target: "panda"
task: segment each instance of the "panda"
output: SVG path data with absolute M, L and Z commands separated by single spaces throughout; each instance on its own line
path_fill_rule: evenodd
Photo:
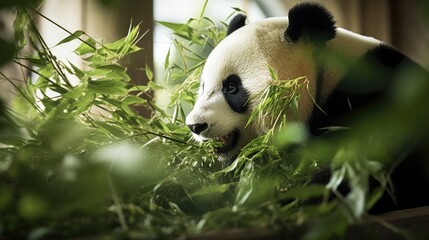
M 305 89 L 301 90 L 298 106 L 299 116 L 287 118 L 305 123 L 313 137 L 324 135 L 327 127 L 344 125 L 344 120 L 351 114 L 367 108 L 384 99 L 386 94 L 393 84 L 391 80 L 400 69 L 408 66 L 421 67 L 399 51 L 379 40 L 358 34 L 336 26 L 332 14 L 321 5 L 314 3 L 301 3 L 291 8 L 287 17 L 274 17 L 246 25 L 246 15 L 238 14 L 232 19 L 227 30 L 227 37 L 218 44 L 207 58 L 201 77 L 197 100 L 193 108 L 186 118 L 186 123 L 196 140 L 203 141 L 213 139 L 222 143 L 222 147 L 215 149 L 221 161 L 230 162 L 236 158 L 242 148 L 252 140 L 263 133 L 264 126 L 247 123 L 251 113 L 258 103 L 258 100 L 271 81 L 269 67 L 275 70 L 279 79 L 294 79 L 306 75 L 309 90 Z M 416 188 L 425 192 L 419 192 L 418 201 L 407 202 L 400 206 L 393 206 L 387 210 L 429 205 L 429 187 L 425 184 Z M 324 179 L 317 181 L 328 182 L 329 174 Z M 332 55 L 338 58 L 325 58 Z

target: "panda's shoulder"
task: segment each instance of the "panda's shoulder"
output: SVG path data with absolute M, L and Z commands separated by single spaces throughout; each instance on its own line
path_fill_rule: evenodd
M 380 44 L 373 48 L 368 50 L 364 57 L 367 58 L 371 58 L 375 60 L 384 66 L 391 68 L 397 68 L 399 64 L 408 63 L 416 64 L 410 58 L 394 47 L 386 43 L 380 43 Z

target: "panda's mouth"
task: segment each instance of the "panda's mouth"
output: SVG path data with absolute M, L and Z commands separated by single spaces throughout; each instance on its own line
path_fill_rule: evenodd
M 216 153 L 219 154 L 224 154 L 228 152 L 235 147 L 236 143 L 237 143 L 239 138 L 239 134 L 240 134 L 238 130 L 233 130 L 232 132 L 228 134 L 221 137 L 216 138 L 215 140 L 220 142 L 223 145 L 215 148 Z

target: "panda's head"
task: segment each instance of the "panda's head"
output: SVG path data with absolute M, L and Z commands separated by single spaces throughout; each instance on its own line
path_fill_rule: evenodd
M 315 79 L 317 74 L 313 56 L 313 50 L 318 44 L 335 37 L 335 28 L 331 16 L 324 8 L 314 4 L 301 4 L 290 10 L 289 18 L 270 18 L 256 23 L 245 25 L 246 16 L 240 14 L 236 15 L 231 22 L 227 32 L 228 36 L 212 51 L 208 58 L 202 73 L 198 98 L 193 109 L 186 118 L 186 123 L 193 133 L 196 139 L 202 141 L 212 139 L 220 141 L 224 145 L 216 150 L 221 160 L 231 160 L 238 155 L 242 147 L 261 134 L 263 127 L 252 124 L 246 126 L 251 113 L 258 103 L 259 99 L 272 80 L 269 71 L 270 66 L 276 71 L 280 79 L 285 80 L 305 76 L 310 79 Z M 300 119 L 308 119 L 313 104 L 309 95 L 303 92 L 299 104 L 305 108 L 300 115 Z M 310 87 L 315 87 L 315 80 L 314 84 Z

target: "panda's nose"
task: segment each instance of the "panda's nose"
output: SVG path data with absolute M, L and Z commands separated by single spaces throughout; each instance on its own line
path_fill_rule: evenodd
M 198 123 L 196 124 L 191 124 L 187 125 L 193 133 L 198 134 L 202 132 L 208 128 L 208 124 L 206 123 Z

